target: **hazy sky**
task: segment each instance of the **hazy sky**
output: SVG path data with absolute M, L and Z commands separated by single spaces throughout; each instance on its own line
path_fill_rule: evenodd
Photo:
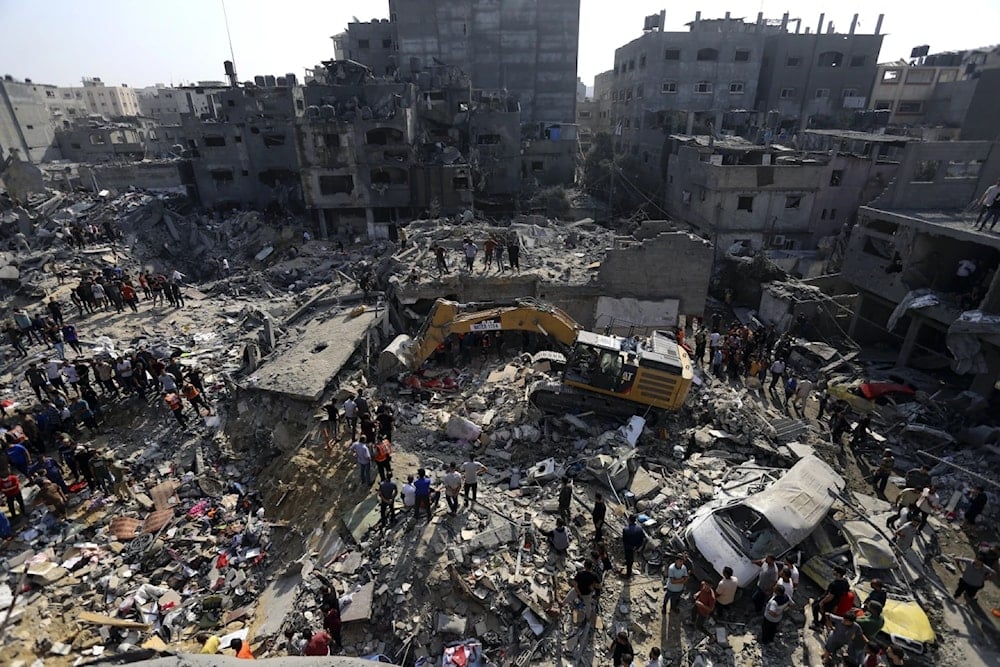
M 221 0 L 0 0 L 0 62 L 3 74 L 61 85 L 78 84 L 83 76 L 99 76 L 108 84 L 126 83 L 136 86 L 224 79 L 222 61 L 230 58 Z M 614 48 L 640 36 L 645 16 L 667 8 L 667 30 L 683 30 L 699 7 L 704 18 L 723 17 L 725 10 L 753 21 L 760 10 L 769 18 L 779 18 L 784 11 L 803 19 L 803 25 L 815 29 L 821 12 L 840 30 L 847 32 L 853 13 L 860 13 L 859 32 L 873 32 L 879 12 L 886 14 L 882 30 L 887 35 L 880 58 L 881 62 L 908 56 L 913 45 L 929 44 L 932 52 L 977 47 L 999 42 L 1000 4 L 997 0 L 965 0 L 944 10 L 929 11 L 913 0 L 885 0 L 881 2 L 793 0 L 775 1 L 703 1 L 680 10 L 666 0 L 582 0 L 580 33 L 579 74 L 589 86 L 597 72 L 612 68 Z M 303 74 L 303 70 L 333 56 L 330 36 L 341 31 L 354 16 L 363 21 L 387 16 L 388 0 L 227 0 L 226 5 L 240 80 L 250 79 L 256 74 Z

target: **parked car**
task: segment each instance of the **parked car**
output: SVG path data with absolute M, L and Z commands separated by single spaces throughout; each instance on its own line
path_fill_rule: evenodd
M 834 577 L 833 567 L 839 565 L 848 570 L 847 577 L 859 603 L 867 599 L 872 589 L 870 583 L 872 579 L 880 579 L 888 597 L 883 611 L 884 621 L 881 640 L 889 641 L 911 653 L 923 655 L 935 644 L 936 638 L 929 619 L 914 596 L 910 580 L 921 576 L 919 570 L 910 566 L 905 560 L 901 564 L 893 549 L 885 523 L 890 513 L 882 513 L 865 520 L 861 519 L 830 523 L 829 530 L 817 531 L 810 543 L 822 551 L 803 563 L 801 571 L 824 589 Z
M 743 497 L 724 496 L 697 509 L 683 534 L 683 542 L 692 557 L 695 573 L 700 577 L 717 578 L 725 565 L 732 568 L 742 587 L 751 586 L 755 581 L 760 568 L 752 562 L 769 554 L 779 557 L 790 551 L 809 536 L 826 517 L 838 493 L 844 489 L 846 481 L 818 457 L 810 456 L 800 460 L 779 479 L 763 490 Z

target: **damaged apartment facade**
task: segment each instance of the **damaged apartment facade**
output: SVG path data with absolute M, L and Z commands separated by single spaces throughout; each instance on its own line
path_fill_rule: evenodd
M 841 276 L 857 293 L 848 335 L 863 344 L 891 341 L 899 345 L 898 366 L 951 369 L 967 380 L 969 388 L 987 397 L 1000 379 L 1000 248 L 1000 238 L 994 233 L 974 230 L 977 211 L 965 212 L 967 205 L 1000 177 L 1000 143 L 955 141 L 908 144 L 893 182 L 880 197 L 860 209 L 858 224 L 852 229 L 841 267 Z M 972 260 L 977 268 L 970 278 L 964 279 L 956 272 L 961 261 Z
M 761 12 L 753 23 L 726 13 L 722 19 L 703 19 L 698 11 L 687 32 L 664 32 L 665 12 L 647 17 L 642 36 L 616 50 L 611 91 L 611 125 L 616 135 L 616 150 L 636 159 L 639 183 L 650 192 L 660 193 L 666 175 L 671 133 L 742 136 L 754 143 L 781 141 L 807 128 L 849 127 L 857 111 L 864 109 L 875 78 L 877 58 L 883 37 L 880 14 L 874 34 L 856 34 L 857 14 L 847 34 L 837 32 L 822 14 L 815 31 L 786 14 L 779 20 L 767 20 Z
M 838 234 L 843 226 L 855 223 L 858 209 L 883 191 L 893 177 L 905 146 L 912 140 L 906 137 L 834 130 L 805 130 L 795 142 L 800 148 L 776 144 L 758 145 L 737 137 L 714 138 L 702 136 L 672 135 L 667 163 L 666 207 L 672 218 L 712 241 L 718 257 L 730 252 L 747 255 L 759 251 L 814 251 L 824 238 Z

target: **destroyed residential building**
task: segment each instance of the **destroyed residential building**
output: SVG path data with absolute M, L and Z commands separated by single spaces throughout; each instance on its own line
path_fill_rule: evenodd
M 932 142 L 908 144 L 895 179 L 881 196 L 859 210 L 859 222 L 851 231 L 842 260 L 841 276 L 858 293 L 848 334 L 861 343 L 891 340 L 899 346 L 897 365 L 925 368 L 948 368 L 967 378 L 969 388 L 986 396 L 993 391 L 1000 375 L 1000 241 L 994 232 L 975 230 L 978 206 L 969 213 L 965 207 L 1000 177 L 1000 145 L 992 142 Z M 960 277 L 958 267 L 963 260 L 972 260 L 976 267 L 969 278 Z
M 802 29 L 801 19 L 766 20 L 761 12 L 753 23 L 740 18 L 703 19 L 698 10 L 688 32 L 664 32 L 664 14 L 647 17 L 645 34 L 616 50 L 611 97 L 611 127 L 616 129 L 616 150 L 639 160 L 639 183 L 653 193 L 666 176 L 670 134 L 735 134 L 749 138 L 752 143 L 814 127 L 846 127 L 856 109 L 863 109 L 875 76 L 875 67 L 882 40 L 880 15 L 874 35 L 856 34 L 857 14 L 848 34 L 836 33 L 821 14 L 816 33 Z
M 902 148 L 910 140 L 904 137 L 835 130 L 808 130 L 800 136 L 800 150 L 776 144 L 757 145 L 737 137 L 714 139 L 706 136 L 671 135 L 670 152 L 667 157 L 666 208 L 677 223 L 684 223 L 713 242 L 718 257 L 737 248 L 736 254 L 750 254 L 762 250 L 814 250 L 822 238 L 837 234 L 844 225 L 852 224 L 859 206 L 868 202 L 883 190 L 895 173 Z

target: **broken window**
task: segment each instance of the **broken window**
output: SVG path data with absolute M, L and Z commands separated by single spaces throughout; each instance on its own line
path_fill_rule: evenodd
M 358 48 L 361 49 L 369 49 L 370 47 L 370 40 L 366 39 L 359 39 L 358 42 Z
M 639 60 L 639 67 L 640 69 L 645 68 L 647 59 L 645 54 L 641 54 Z
M 397 168 L 377 168 L 370 171 L 370 182 L 373 184 L 396 185 L 402 185 L 408 183 L 408 173 L 406 170 Z
M 665 50 L 664 60 L 673 61 L 680 61 L 680 49 L 673 48 L 669 48 Z
M 340 146 L 341 138 L 339 134 L 333 133 L 328 133 L 323 135 L 323 146 L 330 148 L 335 148 Z
M 851 57 L 850 64 L 851 67 L 861 67 L 865 66 L 867 59 L 866 55 L 856 55 Z
M 748 62 L 750 59 L 751 51 L 747 49 L 736 49 L 734 56 L 734 62 Z
M 539 160 L 531 161 L 531 169 L 533 173 L 541 173 L 544 169 L 544 162 Z
M 711 48 L 704 48 L 698 50 L 697 55 L 697 61 L 718 61 L 718 50 Z
M 204 136 L 203 141 L 204 146 L 209 147 L 222 147 L 226 145 L 225 136 L 212 135 L 210 136 Z
M 843 179 L 844 171 L 841 169 L 836 169 L 831 172 L 830 182 L 830 186 L 836 187 L 841 185 Z
M 899 83 L 901 76 L 901 70 L 897 69 L 888 69 L 883 72 L 882 77 L 882 83 L 890 84 L 894 84 Z
M 370 145 L 384 145 L 398 143 L 402 143 L 404 136 L 400 130 L 393 128 L 376 128 L 366 132 L 366 143 Z
M 785 207 L 787 209 L 799 209 L 801 206 L 802 196 L 786 196 Z
M 922 101 L 900 101 L 897 109 L 897 113 L 902 114 L 918 114 L 922 112 Z
M 800 66 L 801 62 L 801 58 L 797 56 L 788 56 L 786 60 L 786 66 L 791 67 L 796 67 Z
M 828 98 L 830 93 L 830 89 L 826 88 L 818 88 L 815 92 L 815 98 L 820 99 L 824 98 Z
M 839 67 L 843 65 L 844 55 L 843 53 L 834 51 L 820 53 L 817 59 L 817 67 Z
M 392 40 L 390 39 L 383 39 L 382 42 L 382 47 L 386 49 L 390 49 L 392 46 Z
M 265 147 L 273 147 L 285 145 L 286 137 L 284 134 L 278 134 L 272 133 L 263 135 L 263 142 Z
M 641 99 L 643 98 L 644 88 L 643 84 L 638 84 L 636 88 L 636 97 L 637 99 Z
M 712 93 L 712 82 L 708 81 L 700 81 L 695 84 L 694 91 L 695 93 L 704 94 L 708 94 Z
M 752 212 L 753 208 L 753 203 L 754 197 L 751 195 L 738 196 L 737 210 Z
M 954 179 L 977 178 L 983 162 L 980 160 L 972 161 L 949 161 L 946 167 L 945 178 Z
M 236 144 L 242 143 L 242 136 L 240 135 L 235 135 L 234 138 L 234 143 L 238 143 Z
M 592 115 L 591 111 L 582 111 L 582 110 L 578 112 L 578 117 L 582 119 L 590 119 Z M 500 142 L 496 142 L 494 143 L 498 143 Z
M 71 148 L 74 149 L 79 150 L 82 148 L 80 143 L 71 143 Z
M 735 81 L 730 83 L 730 87 L 729 90 L 730 94 L 744 94 L 744 82 L 740 81 Z
M 825 207 L 822 211 L 821 216 L 821 220 L 826 220 L 828 215 L 828 211 Z
M 856 97 L 858 96 L 857 89 L 853 88 L 844 88 L 842 91 L 842 98 Z
M 106 143 L 106 140 L 103 134 L 98 133 L 90 135 L 90 141 L 92 145 L 102 145 Z
M 469 190 L 469 180 L 467 175 L 461 175 L 459 176 L 455 176 L 452 181 L 453 190 Z
M 782 99 L 793 99 L 795 96 L 795 88 L 781 88 L 779 96 Z
M 912 175 L 911 181 L 916 182 L 932 182 L 935 180 L 939 165 L 939 161 L 935 160 L 919 160 Z
M 837 216 L 837 209 L 833 207 L 830 211 L 830 220 L 835 220 Z
M 893 102 L 890 100 L 879 100 L 875 102 L 874 109 L 877 110 L 892 110 L 893 106 Z
M 661 84 L 661 93 L 677 93 L 677 81 L 668 81 Z
M 354 184 L 353 177 L 349 175 L 321 175 L 319 178 L 319 186 L 321 195 L 349 194 L 353 192 L 354 188 Z
M 230 169 L 216 169 L 209 172 L 212 179 L 218 184 L 228 183 L 234 181 L 234 172 Z
M 635 60 L 634 58 L 629 60 L 629 68 L 628 66 L 629 71 L 634 71 L 635 67 Z

